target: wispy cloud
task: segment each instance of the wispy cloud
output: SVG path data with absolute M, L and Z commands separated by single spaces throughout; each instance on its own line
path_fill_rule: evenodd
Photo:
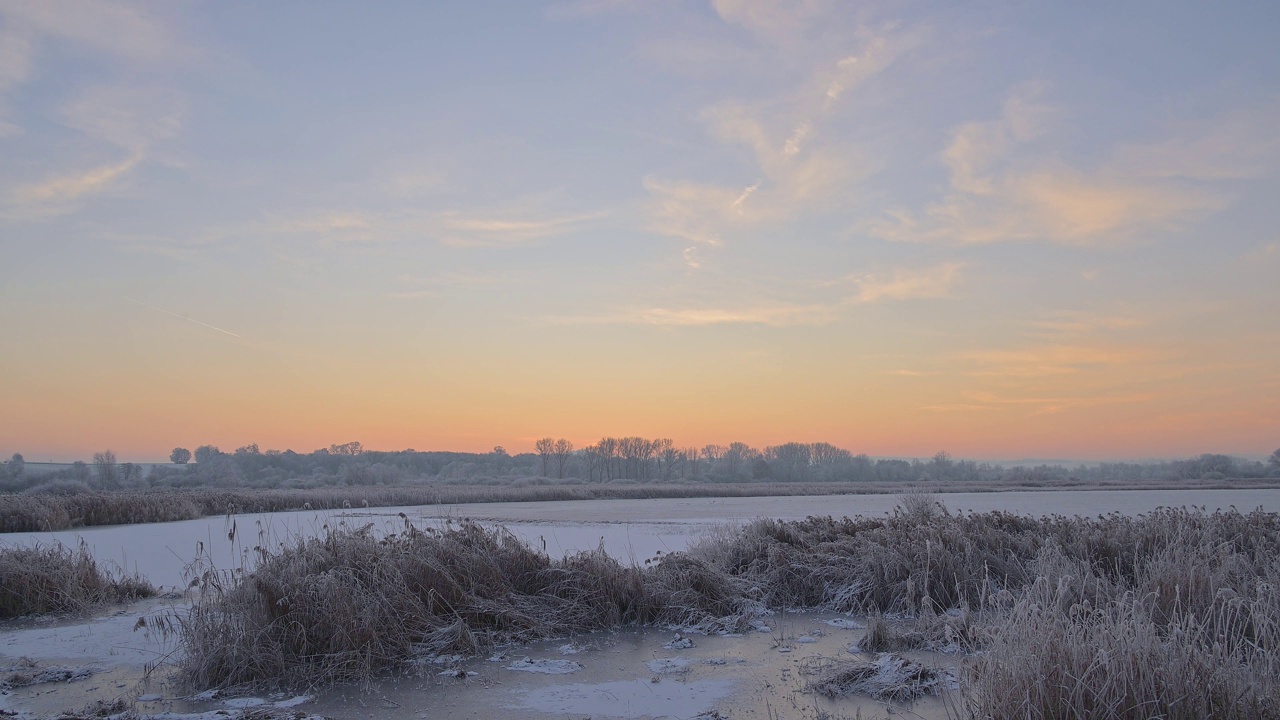
M 30 76 L 34 51 L 34 40 L 30 34 L 7 23 L 0 31 L 0 137 L 19 134 L 23 129 L 6 119 L 8 112 L 8 93 L 13 89 L 25 83 Z
M 66 169 L 65 165 L 88 164 L 60 161 L 65 167 L 47 172 L 47 179 L 22 181 L 9 193 L 10 217 L 37 219 L 70 213 L 78 208 L 74 200 L 115 186 L 147 159 L 155 141 L 175 135 L 180 121 L 180 106 L 174 93 L 163 90 L 164 81 L 157 81 L 191 53 L 150 9 L 133 3 L 109 1 L 85 3 L 50 0 L 43 2 L 0 2 L 0 136 L 20 133 L 24 130 L 6 116 L 10 94 L 37 74 L 42 48 L 65 44 L 101 63 L 108 78 L 112 70 L 120 69 L 127 80 L 119 84 L 100 84 L 77 90 L 78 95 L 62 105 L 62 123 L 90 138 L 130 153 L 127 161 L 77 170 Z M 102 153 L 95 150 L 90 156 L 100 158 Z
M 792 43 L 802 37 L 807 29 L 831 15 L 832 3 L 821 0 L 712 0 L 712 7 L 725 22 L 745 28 L 760 38 L 774 44 Z
M 135 74 L 140 70 L 169 70 L 176 59 L 189 55 L 189 49 L 176 39 L 163 22 L 148 9 L 133 3 L 105 0 L 90 3 L 72 2 L 65 0 L 46 0 L 42 2 L 0 2 L 0 135 L 20 132 L 20 128 L 5 118 L 8 95 L 32 77 L 42 46 L 52 43 L 66 43 L 112 59 L 129 63 Z
M 682 256 L 686 266 L 692 270 L 697 270 L 701 268 L 701 261 L 699 257 L 698 247 L 694 246 L 689 246 L 683 251 Z
M 376 242 L 382 239 L 383 223 L 380 219 L 368 213 L 346 211 L 348 212 L 323 212 L 313 215 L 305 215 L 289 219 L 276 221 L 269 223 L 268 230 L 277 234 L 306 236 L 316 238 L 326 243 L 365 243 Z
M 1119 314 L 1105 314 L 1075 311 L 1060 311 L 1051 314 L 1047 317 L 1029 322 L 1030 336 L 1046 340 L 1059 340 L 1096 336 L 1103 333 L 1129 333 L 1143 325 L 1143 321 L 1136 317 Z
M 11 193 L 11 202 L 23 206 L 35 205 L 55 213 L 67 207 L 66 203 L 76 200 L 86 195 L 103 191 L 109 188 L 138 165 L 141 156 L 135 155 L 119 163 L 99 166 L 70 174 L 56 176 L 31 184 L 19 186 Z
M 642 183 L 652 198 L 649 210 L 651 217 L 651 228 L 658 233 L 713 247 L 723 244 L 722 233 L 734 223 L 742 221 L 738 199 L 750 194 L 745 191 L 688 182 L 669 182 L 651 176 Z
M 1228 204 L 1225 194 L 1179 180 L 1212 180 L 1252 171 L 1243 153 L 1217 129 L 1197 140 L 1182 139 L 1177 142 L 1115 149 L 1113 159 L 1092 172 L 1065 164 L 1031 142 L 1048 135 L 1054 110 L 1038 101 L 1038 88 L 1016 92 L 1006 103 L 1000 119 L 966 124 L 955 130 L 940 158 L 951 172 L 951 193 L 917 213 L 899 209 L 889 212 L 889 219 L 873 224 L 873 233 L 890 240 L 960 244 L 983 244 L 1014 241 L 1043 241 L 1082 245 L 1111 243 L 1150 233 L 1178 229 Z M 1174 148 L 1191 147 L 1190 156 L 1177 153 Z
M 46 36 L 77 43 L 90 48 L 144 63 L 158 62 L 183 54 L 184 49 L 161 19 L 151 9 L 136 3 L 108 0 L 84 4 L 73 0 L 47 0 L 43 2 L 5 2 L 0 9 L 8 22 Z
M 239 334 L 230 331 L 192 318 L 188 316 L 177 313 L 131 298 L 128 298 L 131 302 L 171 316 L 215 331 L 232 337 L 241 338 Z
M 422 277 L 406 275 L 398 278 L 399 282 L 407 284 L 449 287 L 487 287 L 531 282 L 530 277 L 527 273 L 509 272 L 478 272 L 442 271 L 433 275 Z
M 948 263 L 920 270 L 908 269 L 897 269 L 884 276 L 876 274 L 869 274 L 855 279 L 859 292 L 852 300 L 861 303 L 872 303 L 890 300 L 934 299 L 948 297 L 959 280 L 965 263 Z
M 394 299 L 411 300 L 439 297 L 438 291 L 427 289 L 419 289 L 417 290 L 411 290 L 388 293 L 386 297 Z
M 397 174 L 393 176 L 382 185 L 382 189 L 390 196 L 397 199 L 415 199 L 438 192 L 447 186 L 447 178 L 443 172 L 432 172 L 418 171 Z
M 862 304 L 947 298 L 959 280 L 963 264 L 951 263 L 923 269 L 900 268 L 885 272 L 883 276 L 871 274 L 839 281 L 811 284 L 801 292 L 792 291 L 792 295 L 810 294 L 809 302 L 799 301 L 763 303 L 740 302 L 698 307 L 653 307 L 630 309 L 621 312 L 551 317 L 543 318 L 547 323 L 561 325 L 602 324 L 647 325 L 678 327 L 748 324 L 773 326 L 820 325 L 837 321 Z M 849 294 L 851 284 L 857 291 Z
M 518 244 L 560 235 L 606 215 L 602 212 L 547 216 L 516 215 L 470 216 L 454 212 L 446 212 L 439 217 L 443 234 L 441 239 L 445 244 L 460 247 L 494 246 Z
M 1273 101 L 1251 108 L 1237 110 L 1208 120 L 1185 124 L 1165 139 L 1154 143 L 1124 145 L 1117 149 L 1115 163 L 1138 177 L 1208 181 L 1255 177 L 1266 173 L 1273 165 L 1272 159 L 1280 150 L 1280 136 L 1274 129 L 1280 122 L 1280 106 Z
M 98 85 L 89 88 L 66 104 L 61 111 L 64 124 L 123 149 L 142 154 L 157 142 L 177 135 L 182 123 L 183 106 L 176 93 L 157 87 L 145 87 L 121 85 Z
M 781 304 L 756 306 L 740 309 L 718 308 L 649 308 L 613 314 L 566 316 L 552 316 L 543 318 L 544 322 L 553 325 L 601 325 L 610 324 L 645 325 L 667 327 L 700 327 L 720 325 L 759 325 L 778 326 L 826 324 L 834 320 L 838 314 L 835 308 L 823 304 L 807 305 Z
M 530 282 L 530 275 L 524 272 L 475 272 L 441 271 L 433 275 L 424 276 L 404 275 L 397 278 L 397 282 L 410 288 L 405 290 L 388 293 L 386 297 L 398 299 L 417 299 L 439 297 L 446 294 L 451 290 L 471 288 L 490 288 L 517 285 Z
M 783 221 L 830 206 L 868 172 L 870 165 L 854 145 L 825 138 L 824 125 L 840 100 L 885 71 L 924 40 L 925 33 L 918 31 L 857 29 L 847 41 L 855 51 L 821 61 L 802 88 L 790 88 L 774 97 L 749 101 L 727 100 L 704 108 L 700 114 L 712 136 L 724 146 L 747 148 L 754 163 L 752 176 L 738 184 L 696 182 L 648 176 L 643 183 L 650 196 L 650 227 L 656 232 L 706 246 L 721 246 L 729 235 Z M 789 45 L 773 52 L 803 52 L 783 41 L 811 23 L 838 11 L 818 2 L 757 2 L 753 0 L 720 0 L 714 6 L 724 21 L 743 26 L 774 44 Z
M 1041 344 L 1009 349 L 975 351 L 958 354 L 955 359 L 970 365 L 969 375 L 986 375 L 1021 378 L 1078 374 L 1088 370 L 1131 364 L 1152 359 L 1151 351 L 1138 346 L 1089 344 Z
M 1007 396 L 986 392 L 969 392 L 961 394 L 966 401 L 958 403 L 926 406 L 922 409 L 938 412 L 990 410 L 1006 406 L 1029 407 L 1034 415 L 1054 414 L 1076 409 L 1145 402 L 1157 397 L 1152 393 L 1119 393 L 1060 395 L 1056 396 Z

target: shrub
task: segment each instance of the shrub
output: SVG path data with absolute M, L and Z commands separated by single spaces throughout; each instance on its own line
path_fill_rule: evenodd
M 81 612 L 105 603 L 126 601 L 155 595 L 156 591 L 148 582 L 136 577 L 116 578 L 100 569 L 83 545 L 75 552 L 59 544 L 50 546 L 21 547 L 0 549 L 0 617 L 10 617 L 58 612 Z
M 405 533 L 378 538 L 366 529 L 330 532 L 326 537 L 298 542 L 274 555 L 262 550 L 263 561 L 252 574 L 204 572 L 201 597 L 188 615 L 175 618 L 186 649 L 182 667 L 189 681 L 200 687 L 366 681 L 376 672 L 425 655 L 479 652 L 501 642 L 526 641 L 643 622 L 709 625 L 724 616 L 743 616 L 748 608 L 730 580 L 700 561 L 677 556 L 648 571 L 623 566 L 600 550 L 555 561 L 531 549 L 504 529 L 489 530 L 468 521 L 439 531 L 420 531 L 406 524 Z

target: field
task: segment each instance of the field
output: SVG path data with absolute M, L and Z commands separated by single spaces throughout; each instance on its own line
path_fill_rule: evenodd
M 207 551 L 188 571 L 195 593 L 169 611 L 153 603 L 137 606 L 126 619 L 150 634 L 152 662 L 186 693 L 211 688 L 238 695 L 312 689 L 314 711 L 336 718 L 360 714 L 350 695 L 361 687 L 401 706 L 446 696 L 460 717 L 484 708 L 497 712 L 519 694 L 518 716 L 628 717 L 669 714 L 658 695 L 711 717 L 818 718 L 908 712 L 931 718 L 1100 717 L 1274 717 L 1280 700 L 1275 652 L 1280 639 L 1280 516 L 1234 510 L 1229 505 L 1276 507 L 1275 491 L 1218 493 L 1220 510 L 1153 510 L 1156 502 L 1185 496 L 1101 493 L 1070 493 L 1080 506 L 1130 503 L 1128 514 L 1085 512 L 1086 517 L 1043 517 L 1025 510 L 1028 502 L 1062 506 L 1046 493 L 1027 493 L 847 498 L 865 510 L 846 519 L 745 519 L 722 500 L 610 501 L 599 513 L 636 519 L 613 526 L 662 539 L 672 550 L 640 553 L 616 543 L 543 549 L 553 525 L 530 518 L 536 506 L 492 506 L 494 515 L 521 515 L 506 528 L 453 515 L 434 519 L 418 513 L 311 513 L 310 534 L 275 530 L 266 517 L 218 518 L 218 534 L 205 530 L 209 545 L 243 545 L 237 565 L 217 563 Z M 593 535 L 605 526 L 591 523 L 588 503 L 542 503 L 561 531 Z M 68 653 L 32 644 L 36 629 L 10 626 L 0 631 L 5 655 L 37 650 L 52 661 Z M 208 710 L 208 703 L 174 700 L 184 693 L 165 691 L 169 710 Z M 1025 511 L 962 511 L 981 498 Z M 805 511 L 799 498 L 769 501 L 786 515 Z M 602 692 L 629 699 L 621 705 L 588 702 Z M 91 620 L 104 640 L 121 621 Z M 145 533 L 146 528 L 103 528 L 99 533 Z M 100 538 L 94 553 L 109 556 L 114 546 Z M 562 519 L 567 506 L 583 508 L 578 520 Z M 811 498 L 813 505 L 831 508 L 839 498 Z M 162 709 L 144 700 L 138 710 Z

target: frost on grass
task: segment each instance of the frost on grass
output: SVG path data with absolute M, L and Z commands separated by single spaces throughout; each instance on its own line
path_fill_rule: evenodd
M 896 654 L 883 653 L 874 660 L 837 660 L 822 657 L 807 659 L 802 665 L 802 672 L 817 676 L 805 689 L 831 698 L 859 695 L 875 699 L 908 702 L 927 694 L 938 694 L 949 685 L 946 675 L 915 661 Z
M 59 544 L 29 547 L 0 548 L 0 618 L 63 612 L 84 612 L 107 603 L 124 602 L 156 595 L 155 587 L 142 578 L 128 575 L 117 577 L 101 568 L 83 543 L 77 550 Z
M 757 618 L 771 606 L 869 614 L 874 617 L 858 647 L 885 653 L 912 646 L 981 653 L 968 664 L 959 704 L 972 717 L 1075 717 L 1257 720 L 1280 715 L 1280 514 L 1161 509 L 1140 517 L 1033 518 L 1004 513 L 952 515 L 924 501 L 883 518 L 759 520 L 642 568 L 626 567 L 599 551 L 553 560 L 503 533 L 467 524 L 435 534 L 414 531 L 386 539 L 352 531 L 293 545 L 223 587 L 208 587 L 183 626 L 186 679 L 198 686 L 359 681 L 425 653 L 475 655 L 502 643 L 546 639 L 626 624 L 644 624 L 683 630 L 772 630 Z M 934 690 L 943 681 L 894 654 L 813 667 L 815 692 L 857 692 L 890 699 Z
M 504 643 L 548 639 L 631 624 L 717 629 L 740 626 L 758 607 L 731 578 L 701 559 L 673 553 L 647 569 L 625 566 L 602 551 L 585 552 L 555 560 L 531 548 L 506 531 L 466 522 L 443 530 L 419 531 L 408 524 L 403 534 L 380 537 L 366 530 L 338 532 L 293 544 L 274 554 L 266 552 L 254 573 L 227 576 L 211 573 L 200 574 L 201 596 L 189 614 L 176 619 L 186 652 L 180 664 L 186 680 L 197 688 L 367 681 L 377 672 L 433 655 L 477 655 Z
M 696 647 L 691 639 L 681 633 L 676 633 L 673 639 L 663 645 L 664 649 L 672 650 L 689 649 Z
M 88 706 L 77 712 L 65 712 L 55 716 L 57 720 L 329 720 L 323 716 L 285 709 L 270 709 L 258 708 L 184 713 L 176 712 L 142 713 L 132 710 L 123 700 L 109 703 L 101 702 Z
M 4 690 L 56 682 L 70 682 L 91 677 L 96 671 L 91 667 L 47 666 L 27 658 L 23 658 L 0 668 L 0 690 Z

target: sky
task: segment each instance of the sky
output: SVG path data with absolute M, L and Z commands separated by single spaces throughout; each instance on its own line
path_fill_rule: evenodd
M 567 437 L 580 447 L 604 436 L 670 437 L 680 446 L 824 441 L 873 456 L 1112 459 L 1271 453 L 1280 442 L 1280 6 L 1256 2 L 944 2 L 813 0 L 577 0 L 429 3 L 0 0 L 0 452 L 38 460 L 82 459 L 109 447 L 123 460 L 164 459 L 173 447 L 249 445 L 304 451 L 357 439 L 373 450 L 529 451 L 539 436 Z

